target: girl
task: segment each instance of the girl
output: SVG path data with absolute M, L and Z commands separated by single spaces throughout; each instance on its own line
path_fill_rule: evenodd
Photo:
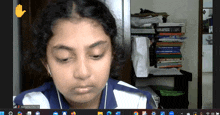
M 43 85 L 37 88 L 22 92 L 14 100 L 15 105 L 40 105 L 40 109 L 121 109 L 156 109 L 155 103 L 150 93 L 146 91 L 142 91 L 122 81 L 115 80 L 118 76 L 116 73 L 120 65 L 121 49 L 116 41 L 117 32 L 116 23 L 114 18 L 107 7 L 101 2 L 97 0 L 58 0 L 58 1 L 50 3 L 43 11 L 39 19 L 34 27 L 34 39 L 33 43 L 34 47 L 34 51 L 33 58 L 40 59 L 52 79 L 52 82 L 47 82 Z

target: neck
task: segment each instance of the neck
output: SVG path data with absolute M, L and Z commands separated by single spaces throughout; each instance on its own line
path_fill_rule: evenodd
M 74 102 L 70 103 L 70 108 L 73 109 L 98 109 L 99 107 L 100 102 L 101 98 L 101 94 L 103 93 L 100 93 L 97 97 L 88 102 L 82 103 Z

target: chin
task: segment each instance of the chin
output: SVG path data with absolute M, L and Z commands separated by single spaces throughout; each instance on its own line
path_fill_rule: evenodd
M 85 94 L 74 96 L 72 99 L 72 101 L 79 103 L 85 103 L 90 101 L 94 99 L 95 99 L 95 97 L 96 95 L 89 93 L 90 94 Z

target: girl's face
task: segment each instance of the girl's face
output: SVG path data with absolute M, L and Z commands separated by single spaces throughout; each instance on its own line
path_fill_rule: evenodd
M 82 103 L 92 101 L 95 97 L 100 96 L 103 89 L 109 77 L 110 72 L 110 68 L 112 60 L 112 48 L 111 44 L 110 37 L 106 35 L 101 25 L 89 19 L 84 19 L 76 23 L 74 23 L 69 20 L 59 20 L 53 28 L 54 35 L 52 37 L 49 41 L 47 46 L 47 50 L 46 54 L 48 67 L 46 66 L 48 71 L 50 70 L 52 77 L 56 87 L 64 96 L 68 100 L 72 102 Z

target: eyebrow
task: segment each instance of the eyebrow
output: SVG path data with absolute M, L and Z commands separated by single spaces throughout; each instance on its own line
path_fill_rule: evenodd
M 56 45 L 58 46 L 54 46 L 53 49 L 58 50 L 62 49 L 70 51 L 74 51 L 76 49 L 63 45 Z M 95 43 L 94 43 L 87 47 L 87 49 L 92 49 L 93 48 L 107 43 L 107 41 L 99 41 Z
M 108 42 L 106 41 L 99 41 L 95 43 L 94 43 L 88 47 L 90 48 L 88 49 L 91 49 L 95 47 L 100 45 L 105 44 Z

